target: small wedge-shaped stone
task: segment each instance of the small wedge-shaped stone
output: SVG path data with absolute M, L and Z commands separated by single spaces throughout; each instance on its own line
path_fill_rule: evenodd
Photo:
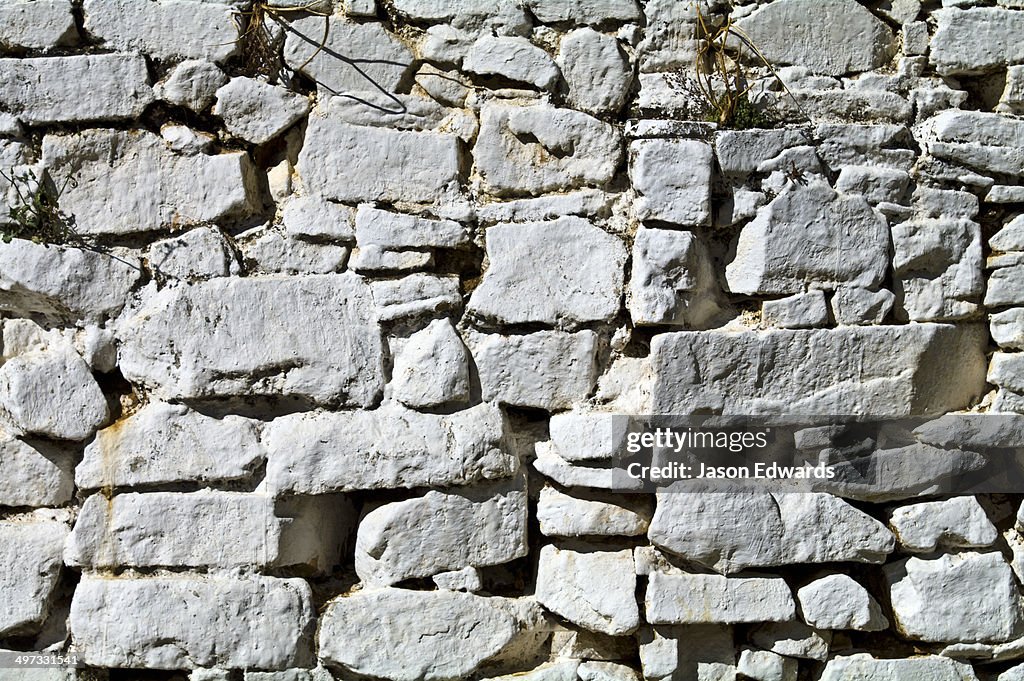
M 126 378 L 144 385 L 163 398 L 186 398 L 258 394 L 296 396 L 319 403 L 367 406 L 375 400 L 383 386 L 382 343 L 367 285 L 359 276 L 344 274 L 295 277 L 219 278 L 193 285 L 171 285 L 148 296 L 136 314 L 125 319 L 118 335 L 122 343 L 120 365 Z
M 977 681 L 978 678 L 970 666 L 947 658 L 932 655 L 907 659 L 877 659 L 866 653 L 848 656 L 836 657 L 827 663 L 819 681 L 892 681 L 896 679 L 903 681 Z
M 537 616 L 534 602 L 494 597 L 488 598 L 451 591 L 426 592 L 386 588 L 340 597 L 328 603 L 320 620 L 318 639 L 320 657 L 326 662 L 360 675 L 397 681 L 441 681 L 470 676 L 481 664 L 515 643 L 520 634 L 530 630 Z
M 429 577 L 445 571 L 502 564 L 527 554 L 527 497 L 522 481 L 514 481 L 442 492 L 432 490 L 422 497 L 383 505 L 368 513 L 360 522 L 355 546 L 355 570 L 365 585 L 391 585 L 409 578 Z
M 470 396 L 470 384 L 469 353 L 449 319 L 433 320 L 425 329 L 413 334 L 401 344 L 397 352 L 392 349 L 394 356 L 391 386 L 393 396 L 408 407 L 421 408 L 466 402 Z
M 99 667 L 163 669 L 219 668 L 224 669 L 280 670 L 307 665 L 311 660 L 310 626 L 315 617 L 309 585 L 303 579 L 281 579 L 259 576 L 233 577 L 186 574 L 160 577 L 124 578 L 86 574 L 75 590 L 70 612 L 70 627 L 75 649 L 86 664 Z
M 875 631 L 887 629 L 889 624 L 877 602 L 864 587 L 845 574 L 834 574 L 814 581 L 800 588 L 797 592 L 802 618 L 811 626 L 821 629 L 846 629 L 864 631 Z
M 58 182 L 67 177 L 75 177 L 78 185 L 68 185 L 60 197 L 61 209 L 77 217 L 77 230 L 89 234 L 126 234 L 172 228 L 246 215 L 254 210 L 256 187 L 254 166 L 246 152 L 232 152 L 210 155 L 181 156 L 171 151 L 160 137 L 144 131 L 91 130 L 74 135 L 47 135 L 43 141 L 43 164 Z
M 653 624 L 698 624 L 719 623 L 724 624 L 789 621 L 795 618 L 795 605 L 791 591 L 785 581 L 778 577 L 728 577 L 717 575 L 654 572 L 650 575 L 646 595 L 646 620 Z
M 0 593 L 5 594 L 0 601 L 0 635 L 25 634 L 38 628 L 48 612 L 52 595 L 57 586 L 61 567 L 61 548 L 70 528 L 65 523 L 45 516 L 38 512 L 34 515 L 18 516 L 0 523 Z
M 636 574 L 631 550 L 579 552 L 548 545 L 541 549 L 538 568 L 536 597 L 539 603 L 553 612 L 586 629 L 614 636 L 629 634 L 639 626 L 640 622 L 636 594 Z
M 110 569 L 120 567 L 263 567 L 277 560 L 282 528 L 281 522 L 275 517 L 273 499 L 264 495 L 211 491 L 192 493 L 159 492 L 140 494 L 123 494 L 108 498 L 102 494 L 94 494 L 85 501 L 67 543 L 64 558 L 68 565 L 93 569 Z
M 504 416 L 495 404 L 484 404 L 449 415 L 422 414 L 391 404 L 372 411 L 318 412 L 288 415 L 274 420 L 266 427 L 263 440 L 268 450 L 267 486 L 279 494 L 317 494 L 364 489 L 378 489 L 460 485 L 511 476 L 518 468 L 518 459 L 506 450 Z

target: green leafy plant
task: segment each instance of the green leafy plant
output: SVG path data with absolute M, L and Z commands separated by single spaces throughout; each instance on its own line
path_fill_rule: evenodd
M 88 247 L 87 241 L 76 231 L 75 217 L 60 210 L 59 201 L 67 186 L 77 187 L 77 181 L 70 176 L 58 187 L 47 171 L 43 170 L 38 176 L 32 169 L 21 170 L 12 169 L 9 175 L 0 171 L 0 177 L 10 185 L 9 219 L 6 224 L 0 224 L 0 238 L 5 244 L 16 238 L 28 240 L 38 244 L 48 245 L 52 244 Z

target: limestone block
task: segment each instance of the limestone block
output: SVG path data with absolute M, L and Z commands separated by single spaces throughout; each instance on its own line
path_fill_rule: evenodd
M 601 633 L 616 636 L 630 633 L 639 626 L 640 621 L 636 597 L 636 574 L 631 550 L 581 552 L 547 545 L 540 550 L 536 595 L 538 602 L 549 610 L 584 628 Z
M 314 196 L 301 196 L 292 198 L 284 204 L 282 212 L 282 222 L 287 234 L 292 237 L 319 240 L 353 241 L 355 237 L 354 225 L 355 211 L 348 206 L 330 202 Z
M 832 301 L 832 310 L 837 323 L 843 325 L 881 324 L 886 318 L 892 309 L 895 299 L 895 294 L 885 289 L 874 291 L 865 288 L 841 286 L 836 291 Z
M 573 108 L 594 115 L 619 112 L 626 102 L 633 80 L 632 69 L 628 58 L 614 37 L 587 28 L 581 28 L 570 32 L 562 39 L 557 62 L 568 88 L 567 103 Z M 633 0 L 626 0 L 631 5 Z
M 655 572 L 650 575 L 646 595 L 646 618 L 652 624 L 730 624 L 756 622 L 787 621 L 795 618 L 795 604 L 789 588 L 780 577 L 728 577 L 717 575 Z
M 796 681 L 798 672 L 798 664 L 796 660 L 784 657 L 770 651 L 760 651 L 748 649 L 742 651 L 737 667 L 737 671 L 742 677 L 757 681 Z
M 765 301 L 762 305 L 762 319 L 765 324 L 782 328 L 809 328 L 826 326 L 828 322 L 828 307 L 824 292 L 819 290 L 805 292 L 777 300 Z
M 435 220 L 407 214 L 395 213 L 377 209 L 370 205 L 361 205 L 356 213 L 355 222 L 357 243 L 361 247 L 372 245 L 390 249 L 413 248 L 439 248 L 454 249 L 468 246 L 471 242 L 471 235 L 468 229 L 459 223 L 451 220 Z
M 981 228 L 979 224 L 969 220 L 917 219 L 893 225 L 892 235 L 895 252 L 893 262 L 897 298 L 912 321 L 940 321 L 971 316 L 977 311 L 983 289 Z
M 992 72 L 1008 64 L 1024 64 L 1024 45 L 1018 38 L 1024 30 L 1024 15 L 1011 10 L 987 7 L 966 9 L 944 7 L 931 13 L 937 22 L 937 28 L 931 42 L 931 60 L 941 75 L 970 75 Z
M 70 530 L 64 521 L 38 513 L 32 515 L 16 516 L 0 522 L 0 589 L 5 595 L 0 604 L 0 636 L 32 633 L 39 628 L 49 611 L 51 599 L 57 586 L 62 565 L 60 556 L 64 540 Z
M 710 145 L 702 141 L 679 139 L 642 139 L 630 143 L 630 179 L 639 196 L 633 206 L 639 219 L 667 222 L 687 226 L 704 226 L 710 221 L 711 201 L 711 177 L 713 154 Z
M 811 626 L 821 629 L 849 629 L 863 631 L 877 631 L 887 629 L 889 624 L 878 603 L 864 587 L 845 574 L 834 574 L 816 580 L 798 589 L 797 596 L 802 617 Z
M 628 496 L 613 496 L 585 499 L 569 495 L 549 485 L 545 485 L 541 490 L 537 504 L 536 516 L 539 523 L 541 533 L 547 536 L 569 537 L 592 536 L 638 536 L 646 533 L 651 517 L 650 509 L 641 501 L 634 501 Z
M 11 0 L 0 5 L 0 44 L 29 49 L 43 50 L 73 44 L 79 40 L 70 0 Z
M 462 303 L 459 278 L 455 276 L 441 276 L 424 273 L 416 273 L 397 279 L 378 280 L 370 283 L 371 294 L 378 311 L 378 320 L 385 322 L 428 316 L 459 309 Z
M 833 636 L 832 632 L 817 630 L 799 621 L 777 623 L 770 623 L 759 625 L 751 631 L 751 641 L 760 648 L 788 657 L 824 661 L 828 658 Z
M 642 228 L 634 236 L 629 293 L 627 304 L 633 323 L 638 326 L 651 325 L 668 325 L 698 328 L 714 319 L 721 310 L 719 286 L 713 265 L 703 242 L 691 232 Z
M 991 314 L 989 318 L 989 326 L 992 337 L 999 346 L 1004 349 L 1015 350 L 1024 349 L 1024 309 L 1014 308 L 1002 312 Z
M 612 22 L 622 22 L 635 21 L 640 18 L 640 12 L 635 0 L 527 0 L 525 4 L 541 23 L 549 23 L 570 22 L 577 25 L 589 24 L 594 25 Z
M 199 112 L 203 111 L 215 101 L 217 89 L 228 83 L 229 78 L 216 64 L 200 59 L 188 59 L 175 66 L 166 79 L 157 84 L 154 88 L 157 98 Z
M 24 507 L 61 506 L 71 500 L 74 490 L 73 453 L 39 442 L 29 443 L 14 437 L 8 432 L 0 430 L 0 507 Z
M 307 98 L 284 88 L 246 77 L 236 77 L 216 91 L 217 102 L 213 110 L 214 115 L 221 116 L 229 133 L 257 145 L 269 142 L 301 119 L 309 112 L 311 105 Z
M 391 392 L 393 396 L 405 405 L 412 408 L 434 407 L 447 404 L 466 402 L 470 396 L 470 384 L 469 353 L 450 321 L 444 319 L 431 322 L 426 328 L 413 334 L 403 342 L 396 353 L 393 348 L 394 364 L 392 370 Z
M 181 235 L 155 242 L 149 248 L 149 265 L 162 275 L 181 280 L 195 280 L 239 274 L 241 269 L 236 256 L 222 233 L 214 228 L 200 227 L 189 231 Z
M 557 83 L 561 75 L 558 67 L 548 53 L 525 38 L 519 37 L 497 37 L 484 35 L 477 40 L 469 50 L 463 61 L 463 70 L 470 73 L 486 76 L 498 76 L 513 81 L 525 83 L 541 90 L 549 90 Z
M 835 657 L 827 663 L 821 677 L 821 681 L 886 681 L 897 678 L 903 681 L 977 681 L 977 677 L 970 666 L 944 657 L 930 655 L 911 659 L 876 659 L 866 652 L 853 655 Z
M 698 624 L 678 626 L 659 626 L 642 629 L 638 634 L 640 659 L 644 678 L 659 681 L 673 681 L 677 679 L 696 679 L 700 681 L 725 681 L 736 678 L 736 652 L 734 646 L 734 635 L 731 627 L 713 624 Z
M 988 112 L 950 110 L 942 112 L 928 120 L 919 135 L 926 141 L 924 146 L 931 155 L 937 158 L 958 163 L 985 174 L 1018 176 L 1024 166 L 1024 149 L 1020 141 L 1024 132 L 1024 122 L 1014 117 Z
M 943 501 L 926 502 L 901 507 L 894 510 L 890 518 L 890 524 L 902 548 L 913 553 L 930 553 L 940 546 L 947 548 L 980 548 L 991 546 L 998 538 L 998 532 L 975 497 L 967 496 L 953 498 Z
M 313 243 L 284 234 L 274 228 L 258 227 L 239 235 L 237 241 L 242 255 L 250 271 L 273 274 L 327 274 L 343 271 L 351 250 L 347 247 L 331 244 Z
M 402 16 L 412 20 L 424 21 L 430 23 L 447 23 L 460 30 L 492 33 L 498 35 L 524 35 L 529 33 L 531 23 L 522 5 L 514 0 L 395 0 L 394 8 Z

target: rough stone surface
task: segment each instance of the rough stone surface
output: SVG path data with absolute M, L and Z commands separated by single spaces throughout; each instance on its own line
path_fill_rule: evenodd
M 162 100 L 185 107 L 197 112 L 203 111 L 214 102 L 217 90 L 228 82 L 229 78 L 216 64 L 200 59 L 191 59 L 180 62 L 170 73 L 166 79 L 157 84 L 154 88 L 157 97 Z
M 836 657 L 828 662 L 821 677 L 821 681 L 880 681 L 897 678 L 910 681 L 976 681 L 977 677 L 969 666 L 944 657 L 928 656 L 911 659 L 875 659 L 870 654 L 863 653 L 854 655 Z
M 876 631 L 888 628 L 889 622 L 882 613 L 881 607 L 862 585 L 846 575 L 837 574 L 818 579 L 798 589 L 796 594 L 803 620 L 814 627 L 821 629 L 850 629 L 862 631 Z
M 483 36 L 474 43 L 463 61 L 463 70 L 474 74 L 496 76 L 528 84 L 540 89 L 549 89 L 558 81 L 560 74 L 558 67 L 547 53 L 523 37 L 501 37 Z
M 711 215 L 711 189 L 712 151 L 708 144 L 692 140 L 652 139 L 634 141 L 630 146 L 630 177 L 635 188 L 641 196 L 637 200 L 635 207 L 639 219 L 667 222 L 685 226 L 707 225 Z
M 641 229 L 636 234 L 633 244 L 629 294 L 627 306 L 635 326 L 668 325 L 698 328 L 710 321 L 720 312 L 719 287 L 706 247 L 694 233 L 671 230 Z
M 657 624 L 695 624 L 787 621 L 795 618 L 795 604 L 789 588 L 781 578 L 749 577 L 726 577 L 718 575 L 692 574 L 667 574 L 656 572 L 650 575 L 645 602 L 648 623 Z
M 943 75 L 955 75 L 991 72 L 1007 64 L 1024 62 L 1024 47 L 1016 38 L 1024 28 L 1024 17 L 1018 12 L 994 8 L 982 8 L 962 9 L 954 7 L 946 7 L 933 13 L 938 23 L 932 42 L 930 60 Z
M 70 45 L 76 42 L 78 37 L 70 0 L 11 0 L 0 7 L 0 45 L 31 49 L 46 49 Z
M 0 432 L 0 507 L 25 507 L 60 506 L 71 500 L 74 490 L 73 456 L 68 452 L 39 443 L 29 443 L 14 437 L 6 432 Z
M 237 258 L 222 233 L 212 228 L 202 227 L 188 231 L 180 236 L 155 242 L 149 248 L 149 261 L 151 266 L 165 276 L 183 280 L 194 280 L 239 274 L 240 270 Z
M 931 553 L 940 545 L 947 548 L 980 548 L 991 546 L 998 539 L 998 532 L 974 497 L 959 497 L 944 501 L 928 502 L 901 507 L 893 511 L 889 522 L 903 550 L 919 553 Z
M 392 394 L 405 405 L 411 408 L 434 407 L 447 404 L 466 402 L 470 396 L 469 354 L 457 332 L 448 320 L 435 320 L 424 329 L 413 334 L 402 344 L 401 348 L 394 356 L 391 387 Z M 422 370 L 430 365 L 431 371 Z
M 540 492 L 537 509 L 537 516 L 542 534 L 549 536 L 570 537 L 593 536 L 636 536 L 645 534 L 650 522 L 650 511 L 641 503 L 633 503 L 627 498 L 609 497 L 597 499 L 581 499 L 562 492 L 551 486 L 545 486 Z
M 568 103 L 574 108 L 595 115 L 619 112 L 625 103 L 633 76 L 628 59 L 615 38 L 588 28 L 581 28 L 567 34 L 562 40 L 557 62 L 568 88 Z
M 0 522 L 0 590 L 5 596 L 0 607 L 0 635 L 26 634 L 38 629 L 49 609 L 50 602 L 58 583 L 61 566 L 61 549 L 69 528 L 64 522 L 42 516 L 25 516 Z
M 560 549 L 553 545 L 547 545 L 540 550 L 537 581 L 537 600 L 541 605 L 584 628 L 613 636 L 627 634 L 636 629 L 640 622 L 636 596 L 636 577 L 631 550 L 583 552 Z
M 264 144 L 280 134 L 307 114 L 310 109 L 310 103 L 305 97 L 282 88 L 273 86 L 251 78 L 237 77 L 216 91 L 217 102 L 212 113 L 221 117 L 230 133 L 254 144 Z

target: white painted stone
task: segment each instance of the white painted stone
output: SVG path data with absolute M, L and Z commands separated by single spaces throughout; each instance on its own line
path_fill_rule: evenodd
M 467 228 L 455 221 L 427 219 L 417 216 L 391 212 L 377 209 L 370 205 L 361 205 L 356 214 L 355 221 L 357 242 L 360 247 L 371 245 L 392 249 L 411 248 L 443 248 L 452 249 L 468 246 L 471 242 L 471 234 Z
M 890 523 L 903 549 L 915 553 L 932 553 L 937 547 L 952 548 L 980 548 L 990 546 L 998 539 L 998 532 L 975 497 L 968 496 L 952 498 L 944 501 L 925 502 L 897 508 L 892 512 Z
M 432 268 L 434 264 L 434 258 L 433 253 L 424 251 L 394 251 L 371 245 L 354 249 L 347 264 L 347 268 L 361 274 L 366 273 L 370 276 L 381 273 L 402 273 L 422 271 Z
M 895 626 L 905 637 L 915 640 L 943 642 L 1003 642 L 1019 636 L 1022 623 L 1021 599 L 1012 570 L 999 553 L 981 553 L 966 552 L 927 559 L 916 557 L 888 565 L 885 570 L 890 586 L 892 608 L 896 619 Z
M 274 515 L 273 500 L 267 496 L 230 492 L 202 491 L 194 493 L 157 492 L 141 494 L 120 494 L 108 499 L 104 494 L 94 494 L 85 500 L 65 548 L 64 559 L 68 566 L 92 569 L 111 569 L 121 567 L 264 567 L 277 560 L 282 524 Z
M 629 634 L 639 626 L 640 621 L 635 592 L 637 583 L 631 550 L 579 552 L 548 545 L 540 550 L 537 577 L 536 597 L 539 603 L 556 614 L 586 629 L 614 636 Z
M 157 98 L 198 112 L 205 111 L 215 100 L 217 90 L 228 82 L 229 78 L 216 64 L 200 59 L 188 59 L 175 66 L 168 76 L 153 88 Z
M 917 219 L 901 223 L 892 227 L 894 250 L 893 265 L 897 298 L 912 321 L 938 321 L 972 316 L 977 311 L 984 285 L 982 273 L 982 242 L 980 225 L 970 220 Z
M 228 131 L 235 136 L 257 145 L 269 142 L 301 119 L 309 112 L 311 105 L 307 98 L 284 88 L 246 77 L 236 77 L 216 91 L 217 102 L 213 110 L 214 114 L 222 118 Z
M 158 0 L 154 2 L 140 2 L 136 0 L 84 0 L 85 31 L 103 42 L 105 48 L 128 52 L 140 52 L 162 60 L 190 58 L 222 62 L 237 53 L 240 30 L 230 5 L 199 0 Z
M 467 402 L 470 395 L 469 353 L 449 319 L 432 321 L 426 328 L 411 335 L 394 355 L 391 387 L 392 395 L 409 408 L 434 407 L 447 404 Z
M 200 227 L 189 231 L 181 235 L 155 242 L 149 248 L 149 265 L 161 275 L 182 280 L 195 280 L 239 274 L 241 269 L 236 256 L 222 233 L 214 228 Z
M 74 44 L 78 38 L 70 0 L 10 0 L 0 5 L 0 42 L 6 46 L 14 46 L 29 49 L 44 50 L 56 47 Z
M 481 110 L 481 128 L 474 151 L 476 167 L 486 191 L 496 196 L 515 196 L 532 195 L 584 186 L 602 186 L 611 180 L 622 159 L 622 140 L 616 128 L 586 114 L 569 109 L 557 109 L 542 105 L 519 107 L 489 102 Z
M 70 348 L 56 348 L 21 355 L 4 363 L 0 369 L 0 409 L 17 434 L 33 434 L 61 440 L 86 440 L 109 418 L 107 402 L 85 361 Z
M 313 114 L 309 121 L 304 144 L 298 159 L 298 169 L 307 192 L 337 201 L 436 202 L 452 197 L 458 189 L 460 167 L 458 138 L 454 135 L 425 132 L 414 132 L 355 126 Z
M 821 629 L 849 629 L 861 631 L 877 631 L 887 629 L 889 624 L 878 603 L 864 587 L 845 574 L 835 574 L 815 580 L 797 590 L 797 596 L 803 620 L 812 626 Z
M 954 8 L 945 8 L 933 11 L 930 16 L 936 20 L 937 26 L 931 44 L 931 61 L 941 75 L 969 75 L 993 72 L 1008 64 L 1019 64 L 1024 62 L 1024 45 L 1018 38 L 1024 30 L 1024 17 L 1021 13 L 1010 10 L 985 7 L 965 10 Z
M 645 602 L 647 621 L 653 624 L 728 624 L 793 620 L 796 614 L 795 604 L 789 588 L 780 577 L 727 577 L 718 575 L 654 572 L 649 576 Z
M 646 534 L 651 515 L 645 503 L 633 501 L 629 496 L 610 496 L 597 499 L 582 499 L 564 493 L 549 485 L 545 485 L 540 491 L 536 514 L 541 533 L 547 536 L 568 537 L 595 536 L 636 536 Z
M 561 42 L 557 62 L 568 88 L 567 103 L 573 108 L 594 115 L 618 113 L 624 105 L 629 94 L 633 78 L 632 70 L 627 57 L 614 37 L 586 28 L 579 28 L 565 35 Z
M 522 615 L 536 606 L 531 602 L 446 591 L 428 592 L 387 588 L 360 592 L 330 600 L 321 616 L 318 637 L 320 656 L 325 662 L 357 674 L 402 681 L 460 678 L 472 674 L 483 662 L 515 644 L 518 637 L 532 626 Z
M 375 322 L 368 287 L 358 276 L 348 274 L 301 277 L 219 278 L 189 286 L 170 286 L 147 295 L 140 309 L 124 319 L 117 336 L 121 339 L 121 368 L 126 378 L 149 388 L 155 395 L 170 398 L 281 394 L 307 398 L 318 403 L 366 406 L 375 401 L 383 386 L 380 332 Z M 220 319 L 219 326 L 209 326 L 207 319 Z M 290 301 L 285 308 L 273 302 L 283 300 Z
M 796 681 L 798 672 L 798 664 L 796 660 L 784 657 L 770 651 L 761 651 L 749 649 L 745 649 L 741 653 L 737 667 L 737 671 L 742 677 L 756 681 Z
M 751 491 L 732 495 L 711 492 L 669 491 L 658 495 L 656 511 L 648 533 L 653 544 L 689 560 L 705 565 L 723 573 L 736 572 L 751 567 L 806 563 L 852 562 L 881 563 L 894 548 L 894 538 L 884 525 L 839 498 L 823 493 L 771 493 Z
M 988 382 L 1018 393 L 1024 392 L 1024 354 L 997 352 L 992 355 L 987 378 Z
M 70 612 L 70 627 L 76 652 L 86 664 L 99 667 L 163 669 L 190 669 L 198 667 L 258 670 L 282 670 L 307 664 L 311 656 L 308 632 L 315 615 L 309 585 L 303 580 L 252 576 L 202 575 L 188 574 L 135 578 L 85 574 L 75 590 Z
M 348 247 L 331 244 L 313 243 L 284 234 L 275 228 L 263 226 L 255 228 L 239 235 L 236 240 L 248 270 L 268 274 L 329 274 L 342 271 L 349 257 L 350 251 Z
M 379 280 L 371 282 L 370 287 L 374 302 L 377 307 L 379 320 L 385 322 L 433 315 L 459 309 L 462 303 L 459 278 L 455 276 L 441 276 L 418 272 L 399 279 Z
M 738 26 L 760 50 L 771 64 L 795 64 L 807 68 L 810 72 L 835 76 L 853 72 L 868 71 L 882 66 L 892 56 L 895 47 L 893 35 L 883 22 L 854 0 L 780 0 L 760 8 L 750 16 L 738 22 Z
M 991 314 L 989 318 L 991 336 L 1002 349 L 1016 350 L 1024 349 L 1024 309 L 1014 308 L 1002 312 Z
M 282 222 L 288 235 L 293 237 L 302 238 L 347 241 L 355 240 L 354 221 L 355 211 L 349 207 L 311 196 L 300 196 L 291 199 L 285 203 L 282 212 Z
M 132 415 L 98 432 L 95 440 L 86 447 L 84 457 L 75 471 L 75 481 L 80 488 L 91 489 L 192 482 L 219 483 L 246 479 L 253 475 L 266 456 L 259 442 L 257 422 L 235 415 L 213 418 L 179 405 L 151 402 Z
M 629 294 L 627 306 L 634 325 L 668 325 L 698 328 L 714 319 L 721 311 L 719 284 L 708 252 L 702 241 L 692 232 L 641 228 L 636 234 L 633 243 Z
M 146 63 L 141 55 L 99 54 L 74 56 L 20 59 L 8 58 L 0 59 L 0 104 L 24 123 L 32 125 L 107 120 L 128 120 L 137 118 L 155 97 L 149 85 Z
M 892 309 L 895 299 L 895 294 L 888 290 L 882 289 L 875 291 L 859 287 L 838 286 L 832 301 L 832 310 L 837 323 L 843 325 L 881 324 L 886 318 Z
M 639 654 L 644 678 L 654 681 L 674 681 L 678 679 L 693 679 L 697 681 L 735 681 L 737 671 L 733 629 L 727 626 L 712 624 L 697 624 L 681 626 L 661 626 L 644 628 L 636 635 L 639 642 Z
M 518 459 L 507 451 L 503 416 L 495 405 L 485 404 L 449 415 L 420 414 L 394 405 L 385 405 L 373 411 L 299 413 L 276 418 L 266 427 L 263 441 L 268 449 L 267 482 L 272 491 L 289 494 L 316 494 L 363 489 L 378 489 L 460 485 L 509 477 L 518 469 Z
M 836 189 L 841 193 L 862 195 L 872 206 L 882 202 L 900 202 L 909 185 L 910 177 L 908 173 L 902 170 L 873 166 L 844 166 L 836 180 Z
M 4 294 L 0 304 L 0 309 L 16 315 L 40 314 L 57 320 L 100 322 L 119 313 L 125 305 L 130 292 L 141 275 L 135 258 L 108 255 L 64 246 L 36 244 L 26 240 L 17 239 L 5 244 L 0 244 L 0 289 Z
M 307 16 L 290 20 L 284 47 L 284 60 L 288 67 L 299 70 L 317 82 L 317 90 L 326 95 L 343 95 L 358 91 L 375 91 L 374 103 L 393 109 L 394 103 L 383 93 L 394 93 L 413 62 L 413 55 L 405 45 L 379 22 L 355 23 L 339 17 Z M 325 49 L 319 49 L 322 41 Z
M 766 301 L 762 304 L 762 319 L 765 324 L 787 329 L 820 327 L 827 325 L 829 311 L 824 292 L 819 290 L 814 290 L 806 293 L 800 293 L 782 299 Z
M 872 210 L 863 197 L 839 195 L 823 182 L 813 181 L 805 186 L 797 185 L 785 191 L 765 207 L 758 210 L 757 217 L 742 230 L 736 248 L 736 257 L 726 268 L 727 285 L 733 293 L 754 294 L 799 294 L 808 286 L 826 288 L 842 284 L 872 288 L 882 284 L 889 265 L 889 233 L 884 217 Z
M 469 567 L 480 567 L 505 563 L 527 554 L 527 498 L 524 484 L 514 480 L 493 485 L 440 492 L 433 489 L 421 497 L 383 505 L 367 513 L 360 522 L 355 545 L 355 569 L 364 585 L 389 586 L 409 578 L 429 577 L 442 572 Z
M 977 681 L 977 677 L 970 666 L 942 657 L 929 655 L 910 659 L 877 659 L 866 653 L 835 657 L 827 663 L 820 679 L 822 681 L 889 681 L 896 678 L 902 681 Z
M 519 37 L 497 37 L 485 35 L 479 38 L 470 49 L 463 60 L 463 70 L 474 74 L 486 76 L 499 76 L 510 80 L 528 84 L 542 90 L 549 90 L 557 83 L 561 75 L 558 67 L 548 53 L 525 38 Z
M 74 492 L 73 453 L 41 443 L 28 443 L 14 437 L 5 431 L 0 430 L 0 507 L 20 507 L 61 506 L 70 501 Z
M 619 312 L 627 253 L 622 241 L 581 218 L 564 217 L 555 221 L 520 224 L 501 224 L 490 227 L 486 233 L 487 250 L 489 265 L 479 286 L 474 290 L 467 306 L 467 311 L 478 318 L 502 325 L 538 323 L 564 327 L 592 321 L 609 321 Z
M 229 152 L 212 155 L 181 156 L 171 151 L 160 137 L 144 131 L 91 130 L 72 135 L 47 135 L 43 140 L 43 164 L 55 178 L 76 177 L 78 186 L 68 186 L 60 198 L 61 209 L 77 217 L 77 230 L 85 234 L 127 234 L 173 228 L 247 215 L 255 209 L 256 194 L 254 166 L 245 152 Z
M 770 623 L 759 625 L 751 631 L 751 641 L 760 648 L 788 657 L 824 661 L 828 658 L 833 636 L 832 632 L 816 630 L 799 621 L 777 623 Z
M 518 406 L 525 406 L 551 410 L 567 409 L 586 398 L 593 389 L 596 379 L 597 336 L 588 330 L 571 333 L 556 331 L 542 331 L 524 335 L 504 336 L 496 334 L 483 334 L 467 329 L 463 337 L 471 353 L 479 375 L 483 399 Z
M 710 145 L 702 141 L 677 139 L 645 139 L 633 141 L 630 145 L 630 164 L 629 173 L 634 189 L 640 194 L 633 205 L 637 216 L 640 220 L 654 220 L 689 226 L 707 225 L 711 215 L 711 178 L 713 155 Z
M 51 600 L 57 587 L 62 564 L 60 557 L 62 545 L 70 529 L 65 523 L 37 512 L 33 515 L 17 516 L 0 522 L 0 591 L 5 595 L 0 604 L 0 636 L 32 633 L 37 630 L 50 610 Z

